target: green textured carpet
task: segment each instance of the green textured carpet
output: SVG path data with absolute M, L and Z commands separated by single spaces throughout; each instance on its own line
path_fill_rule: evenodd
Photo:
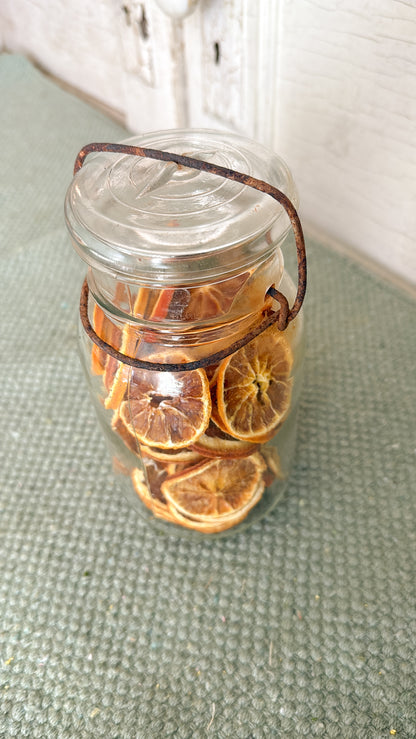
M 72 250 L 63 221 L 63 201 L 77 151 L 90 140 L 121 139 L 126 133 L 99 113 L 56 87 L 22 58 L 0 56 L 0 110 L 2 149 L 0 176 L 1 451 L 0 554 L 0 736 L 40 738 L 187 738 L 338 737 L 345 739 L 414 738 L 416 734 L 416 609 L 415 564 L 416 559 L 415 304 L 407 297 L 316 243 L 309 243 L 308 345 L 297 459 L 286 498 L 267 519 L 235 538 L 198 544 L 157 535 L 142 522 L 118 494 L 111 478 L 107 453 L 88 398 L 76 350 L 76 309 L 84 267 Z

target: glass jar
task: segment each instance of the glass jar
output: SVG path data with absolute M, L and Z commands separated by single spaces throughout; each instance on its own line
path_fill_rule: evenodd
M 205 130 L 161 131 L 130 139 L 121 145 L 90 145 L 80 152 L 65 204 L 66 221 L 76 250 L 89 266 L 82 293 L 80 337 L 81 356 L 94 403 L 112 455 L 114 472 L 119 476 L 125 492 L 142 515 L 162 529 L 192 536 L 220 536 L 243 529 L 273 508 L 285 490 L 294 453 L 303 353 L 302 302 L 306 276 L 302 275 L 297 290 L 285 269 L 281 248 L 294 227 L 301 271 L 303 237 L 293 204 L 297 203 L 296 187 L 285 163 L 275 154 L 252 141 L 232 134 Z

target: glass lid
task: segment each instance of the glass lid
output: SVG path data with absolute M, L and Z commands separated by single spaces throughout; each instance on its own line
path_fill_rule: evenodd
M 89 155 L 68 189 L 65 205 L 66 221 L 77 251 L 89 265 L 129 280 L 157 285 L 191 283 L 211 276 L 229 274 L 256 262 L 266 256 L 282 242 L 290 226 L 288 218 L 282 206 L 269 196 L 252 188 L 219 176 L 170 163 L 124 154 L 103 152 Z M 283 191 L 296 207 L 297 195 L 292 176 L 284 161 L 269 150 L 246 138 L 220 131 L 190 129 L 153 132 L 127 139 L 123 143 L 167 151 L 214 163 L 261 179 Z

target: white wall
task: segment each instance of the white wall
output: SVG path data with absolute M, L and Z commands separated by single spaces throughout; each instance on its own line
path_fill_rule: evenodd
M 23 52 L 58 77 L 119 112 L 133 131 L 186 125 L 228 128 L 248 134 L 271 146 L 286 158 L 294 173 L 301 196 L 301 215 L 336 239 L 367 255 L 406 280 L 416 283 L 416 0 L 200 0 L 194 13 L 182 21 L 172 21 L 153 0 L 53 0 L 3 0 L 0 9 L 1 38 L 6 49 Z

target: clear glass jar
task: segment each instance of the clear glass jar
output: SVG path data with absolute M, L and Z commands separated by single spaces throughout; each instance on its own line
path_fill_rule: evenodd
M 285 490 L 295 450 L 296 420 L 303 361 L 303 321 L 301 312 L 281 331 L 275 321 L 259 335 L 258 331 L 279 306 L 268 290 L 273 285 L 293 304 L 297 290 L 284 268 L 281 248 L 292 227 L 284 207 L 263 192 L 207 171 L 198 171 L 171 161 L 160 161 L 124 153 L 102 152 L 92 154 L 74 177 L 67 194 L 65 206 L 66 219 L 75 249 L 89 266 L 84 292 L 92 334 L 80 327 L 81 356 L 94 403 L 112 455 L 114 472 L 119 476 L 126 494 L 142 515 L 167 532 L 176 531 L 189 536 L 220 536 L 243 529 L 273 508 Z M 161 131 L 130 139 L 123 144 L 167 151 L 212 163 L 256 177 L 280 189 L 296 206 L 297 194 L 290 172 L 282 159 L 254 142 L 235 135 L 205 130 Z M 192 369 L 162 371 L 164 365 L 185 365 L 196 362 Z M 97 345 L 93 333 L 106 343 Z M 121 361 L 120 353 L 133 361 Z M 136 359 L 143 366 L 131 366 Z

